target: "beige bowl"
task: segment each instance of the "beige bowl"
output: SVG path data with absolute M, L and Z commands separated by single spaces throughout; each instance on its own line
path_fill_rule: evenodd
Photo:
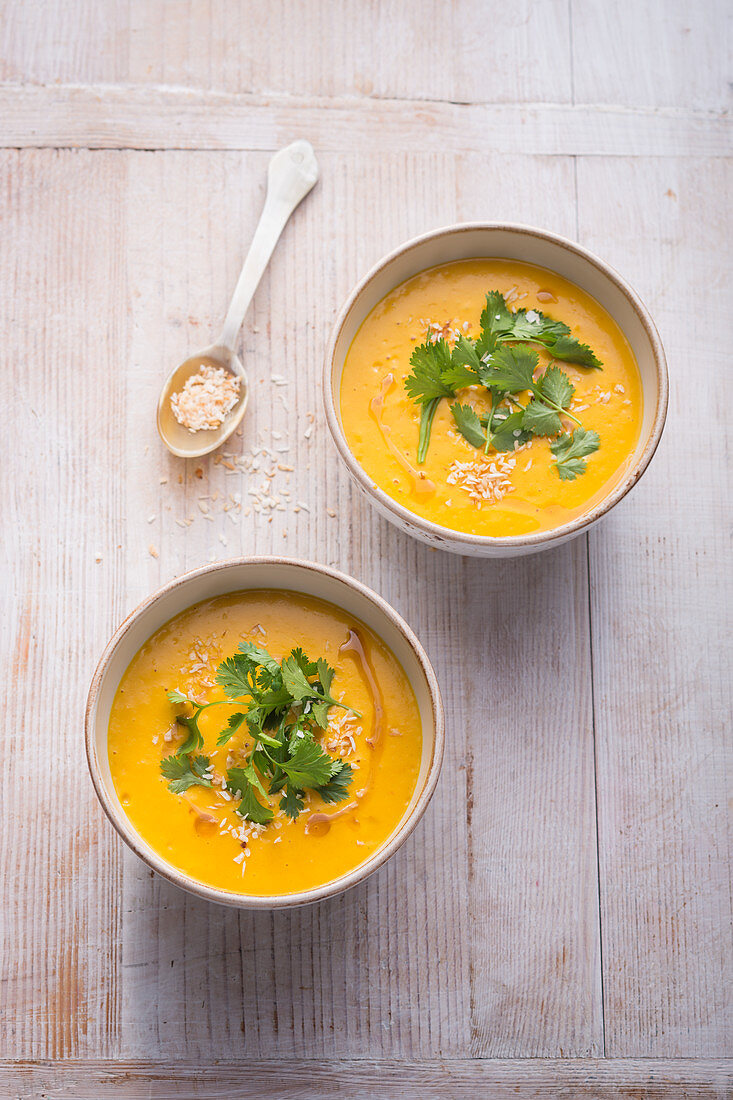
M 665 356 L 655 325 L 639 297 L 619 274 L 593 254 L 564 238 L 539 229 L 504 223 L 466 223 L 439 229 L 407 242 L 378 263 L 353 290 L 337 318 L 328 347 L 323 378 L 323 392 L 327 421 L 338 451 L 355 482 L 383 516 L 411 535 L 434 546 L 467 555 L 491 557 L 517 556 L 560 544 L 584 532 L 617 504 L 640 478 L 654 454 L 664 426 L 668 397 L 668 380 Z M 639 367 L 644 397 L 644 413 L 639 442 L 626 476 L 598 503 L 572 522 L 551 530 L 504 538 L 466 534 L 434 523 L 411 512 L 375 485 L 351 452 L 342 427 L 339 398 L 344 360 L 358 329 L 373 308 L 397 285 L 429 268 L 453 261 L 481 257 L 514 259 L 547 268 L 567 278 L 593 296 L 615 320 L 630 343 Z
M 145 600 L 121 625 L 105 649 L 93 677 L 87 702 L 85 731 L 88 762 L 94 787 L 104 810 L 120 836 L 147 865 L 174 884 L 208 900 L 246 909 L 269 909 L 293 907 L 315 902 L 342 892 L 364 880 L 392 856 L 412 832 L 425 811 L 436 786 L 442 762 L 444 743 L 443 707 L 435 673 L 419 641 L 404 620 L 376 593 L 345 575 L 316 564 L 275 557 L 251 557 L 211 565 L 179 577 Z M 415 792 L 398 826 L 381 847 L 358 868 L 322 886 L 307 891 L 279 895 L 257 896 L 224 891 L 201 883 L 168 863 L 136 831 L 121 805 L 112 781 L 107 750 L 107 735 L 111 704 L 120 681 L 134 655 L 151 635 L 173 617 L 198 602 L 236 591 L 261 588 L 288 589 L 325 600 L 347 611 L 370 627 L 389 647 L 400 662 L 416 695 L 423 727 L 423 754 Z

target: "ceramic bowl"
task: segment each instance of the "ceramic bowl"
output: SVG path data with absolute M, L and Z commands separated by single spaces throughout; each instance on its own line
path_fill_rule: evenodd
M 420 643 L 406 622 L 375 592 L 339 572 L 312 563 L 272 557 L 254 557 L 213 564 L 178 577 L 145 600 L 119 627 L 102 655 L 91 684 L 86 708 L 86 749 L 92 781 L 105 813 L 123 840 L 150 867 L 175 885 L 208 900 L 246 909 L 287 908 L 320 901 L 358 884 L 384 864 L 407 839 L 424 813 L 435 788 L 442 763 L 444 743 L 444 715 L 436 675 Z M 236 591 L 262 588 L 291 590 L 325 600 L 347 611 L 370 627 L 389 647 L 400 662 L 416 695 L 423 727 L 423 754 L 415 792 L 398 826 L 379 849 L 358 868 L 317 888 L 290 894 L 258 896 L 230 892 L 202 884 L 166 862 L 137 832 L 121 805 L 112 781 L 107 750 L 107 733 L 112 700 L 126 668 L 143 643 L 168 620 L 198 602 Z
M 604 261 L 565 238 L 527 226 L 502 223 L 469 223 L 445 227 L 409 241 L 379 262 L 353 290 L 337 318 L 328 347 L 322 381 L 327 423 L 339 453 L 354 481 L 380 513 L 405 532 L 431 545 L 465 555 L 492 557 L 517 556 L 560 544 L 589 529 L 626 495 L 647 468 L 660 439 L 666 417 L 668 386 L 666 361 L 660 338 L 648 311 L 630 285 Z M 644 395 L 644 413 L 639 441 L 625 477 L 599 502 L 572 521 L 554 529 L 520 536 L 502 538 L 461 533 L 419 517 L 376 486 L 352 454 L 342 428 L 339 397 L 344 360 L 358 329 L 372 309 L 397 285 L 429 268 L 453 261 L 480 257 L 514 259 L 547 268 L 567 278 L 593 296 L 615 320 L 629 341 L 638 363 Z

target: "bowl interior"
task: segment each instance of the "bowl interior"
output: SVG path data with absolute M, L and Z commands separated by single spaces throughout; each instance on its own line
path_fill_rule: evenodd
M 102 659 L 90 695 L 90 709 L 87 719 L 87 741 L 92 774 L 102 805 L 121 835 L 139 856 L 165 877 L 201 895 L 227 903 L 262 908 L 301 904 L 338 892 L 371 873 L 401 841 L 419 803 L 426 805 L 436 780 L 442 753 L 442 720 L 434 706 L 437 690 L 434 674 L 416 639 L 389 606 L 378 603 L 361 587 L 324 568 L 280 560 L 255 559 L 214 565 L 179 579 L 147 601 L 122 625 Z M 192 881 L 165 861 L 136 831 L 120 803 L 112 779 L 107 748 L 107 735 L 111 706 L 120 681 L 132 658 L 153 633 L 176 615 L 201 601 L 243 589 L 289 589 L 325 600 L 349 612 L 369 627 L 387 644 L 401 664 L 416 695 L 423 731 L 423 745 L 420 771 L 413 796 L 397 828 L 371 858 L 348 875 L 302 894 L 285 894 L 266 897 L 227 892 Z
M 343 433 L 340 405 L 341 380 L 345 358 L 357 331 L 372 309 L 393 289 L 404 281 L 432 267 L 458 260 L 480 258 L 509 258 L 547 268 L 563 276 L 589 293 L 608 311 L 626 336 L 637 360 L 644 394 L 644 407 L 640 436 L 626 476 L 627 481 L 640 462 L 654 434 L 658 436 L 664 416 L 666 393 L 661 394 L 659 361 L 664 358 L 655 330 L 641 302 L 613 271 L 561 238 L 522 226 L 467 225 L 454 227 L 428 235 L 407 246 L 378 266 L 355 291 L 336 332 L 330 366 L 330 395 L 326 395 L 341 438 L 336 440 L 342 455 L 348 453 L 353 464 L 358 467 Z M 418 525 L 430 525 L 387 497 L 382 501 L 392 510 L 402 512 Z M 493 543 L 517 541 L 486 538 L 472 540 Z M 549 531 L 541 534 L 551 538 L 557 532 Z M 378 490 L 374 490 L 380 499 L 385 496 Z

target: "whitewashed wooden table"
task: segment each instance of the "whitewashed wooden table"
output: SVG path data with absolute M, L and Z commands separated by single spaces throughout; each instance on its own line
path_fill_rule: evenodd
M 726 5 L 720 0 L 444 2 L 141 0 L 6 0 L 0 5 L 1 327 L 4 492 L 1 642 L 4 665 L 0 1087 L 2 1097 L 282 1097 L 727 1096 L 731 1086 L 731 913 L 726 801 L 730 794 L 730 565 L 726 492 L 730 326 L 730 132 L 726 109 Z M 95 800 L 85 767 L 81 726 L 86 687 L 103 644 L 124 615 L 161 582 L 213 558 L 274 551 L 334 564 L 376 588 L 408 618 L 434 658 L 448 707 L 447 753 L 441 784 L 423 825 L 386 869 L 344 897 L 290 914 L 240 914 L 204 904 L 157 879 L 119 844 Z M 327 436 L 318 383 L 328 329 L 343 298 L 368 265 L 412 234 L 456 220 L 498 218 L 538 224 L 577 239 L 619 268 L 645 298 L 663 334 L 672 376 L 667 434 L 641 486 L 592 534 L 547 554 L 507 563 L 466 560 L 420 547 L 378 518 L 352 489 Z M 240 518 L 223 509 L 260 477 L 211 460 L 185 464 L 164 452 L 154 431 L 154 403 L 163 373 L 216 332 L 262 203 L 266 165 L 273 150 L 300 135 L 317 148 L 323 180 L 289 223 L 242 335 L 254 398 L 235 457 L 262 443 L 284 456 L 275 481 L 306 507 Z

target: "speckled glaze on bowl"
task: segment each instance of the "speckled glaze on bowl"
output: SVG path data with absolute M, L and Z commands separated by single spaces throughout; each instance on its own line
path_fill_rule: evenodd
M 87 758 L 94 787 L 105 813 L 123 840 L 149 867 L 176 885 L 204 899 L 243 909 L 279 909 L 311 904 L 340 893 L 357 884 L 381 867 L 411 834 L 426 809 L 438 781 L 444 751 L 444 716 L 441 696 L 433 668 L 415 634 L 393 608 L 376 593 L 344 574 L 310 562 L 276 557 L 250 557 L 212 564 L 176 578 L 144 601 L 125 620 L 108 643 L 95 672 L 88 695 L 85 724 Z M 234 592 L 262 588 L 291 590 L 331 602 L 365 623 L 387 644 L 402 666 L 415 693 L 422 721 L 423 745 L 421 765 L 414 794 L 399 824 L 385 842 L 361 866 L 323 885 L 305 891 L 264 896 L 230 892 L 201 883 L 170 864 L 141 837 L 123 809 L 113 783 L 108 758 L 107 741 L 110 710 L 117 687 L 132 658 L 148 638 L 173 617 L 201 601 Z
M 666 416 L 668 397 L 667 363 L 657 329 L 638 295 L 616 271 L 590 252 L 562 237 L 539 229 L 508 223 L 467 223 L 446 227 L 410 240 L 380 261 L 351 292 L 335 323 L 327 350 L 323 379 L 323 395 L 328 426 L 339 453 L 355 483 L 382 515 L 407 533 L 431 545 L 465 555 L 488 557 L 518 556 L 563 543 L 589 529 L 629 492 L 645 471 L 659 443 Z M 550 530 L 505 538 L 468 534 L 439 525 L 410 511 L 374 484 L 351 452 L 341 424 L 340 391 L 344 361 L 356 333 L 372 309 L 395 287 L 426 269 L 453 261 L 477 258 L 507 258 L 529 263 L 555 271 L 591 294 L 616 321 L 630 343 L 639 367 L 644 397 L 644 412 L 639 440 L 628 472 L 603 499 L 571 522 Z

